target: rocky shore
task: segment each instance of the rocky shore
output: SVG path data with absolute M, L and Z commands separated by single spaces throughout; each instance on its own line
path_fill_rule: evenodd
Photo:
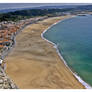
M 17 87 L 15 83 L 14 85 L 14 83 L 6 74 L 4 70 L 0 67 L 0 89 L 17 89 L 19 87 Z

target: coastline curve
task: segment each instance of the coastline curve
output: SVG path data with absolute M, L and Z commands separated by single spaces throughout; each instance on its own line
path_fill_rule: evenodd
M 45 38 L 43 35 L 47 30 L 48 32 L 48 28 L 49 29 L 60 22 L 64 21 L 65 20 L 70 19 L 70 18 L 66 18 L 66 19 L 61 20 L 53 24 L 46 29 L 41 33 L 41 38 L 52 44 L 53 44 L 53 46 L 56 50 L 56 51 L 60 57 L 60 58 L 64 63 L 66 67 L 70 70 L 71 73 L 72 71 L 72 73 L 77 80 L 87 89 L 92 89 L 92 87 L 87 83 L 75 72 L 73 72 L 64 59 L 62 55 L 60 53 L 58 48 L 56 44 Z M 72 18 L 77 16 L 72 16 L 71 18 Z

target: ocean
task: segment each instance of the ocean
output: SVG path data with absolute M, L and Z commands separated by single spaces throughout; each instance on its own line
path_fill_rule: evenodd
M 66 62 L 73 72 L 74 72 L 79 76 L 87 83 L 92 86 L 92 15 L 87 15 L 85 16 L 78 16 L 67 19 L 64 20 L 53 26 L 46 31 L 43 35 L 43 37 L 52 42 L 56 44 L 60 53 L 63 57 Z

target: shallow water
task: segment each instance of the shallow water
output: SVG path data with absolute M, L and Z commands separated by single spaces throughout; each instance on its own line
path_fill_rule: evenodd
M 46 31 L 43 35 L 45 38 L 55 43 L 56 44 L 57 44 L 59 51 L 60 52 L 64 59 L 67 63 L 73 70 L 74 71 L 85 81 L 92 86 L 92 15 L 88 15 L 86 16 L 79 16 L 64 20 L 60 22 Z

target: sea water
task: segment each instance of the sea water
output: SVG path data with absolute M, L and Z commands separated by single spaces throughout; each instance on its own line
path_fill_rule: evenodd
M 60 54 L 61 54 L 68 65 L 73 71 L 74 72 L 75 72 L 86 82 L 92 86 L 92 15 L 87 15 L 85 16 L 77 16 L 72 18 L 66 19 L 53 26 L 46 31 L 43 35 L 46 39 L 56 44 L 59 50 Z

